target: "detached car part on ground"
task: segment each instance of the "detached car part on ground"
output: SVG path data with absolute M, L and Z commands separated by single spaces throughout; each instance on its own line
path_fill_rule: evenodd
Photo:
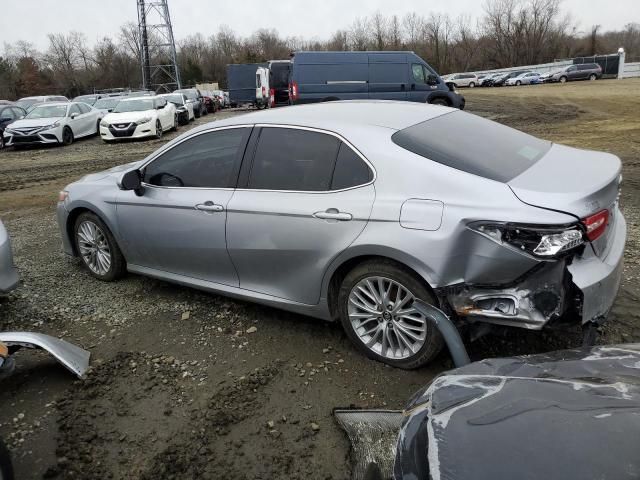
M 89 366 L 90 352 L 68 342 L 45 334 L 26 332 L 0 332 L 0 381 L 14 373 L 15 363 L 14 354 L 21 349 L 42 349 L 48 352 L 62 365 L 80 378 L 84 376 Z M 13 480 L 13 471 L 9 454 L 2 442 L 0 440 L 0 480 Z
M 413 368 L 428 362 L 441 350 L 442 338 L 412 303 L 419 298 L 452 314 L 458 326 L 481 330 L 494 325 L 538 330 L 564 320 L 591 326 L 604 321 L 615 299 L 621 276 L 627 225 L 618 207 L 621 163 L 616 156 L 553 144 L 477 116 L 446 107 L 403 102 L 333 102 L 258 112 L 210 123 L 185 133 L 142 161 L 85 177 L 62 191 L 57 211 L 65 253 L 80 257 L 93 276 L 112 281 L 129 271 L 325 319 L 340 319 L 348 336 L 367 356 L 400 368 Z
M 523 357 L 484 360 L 445 373 L 415 395 L 404 412 L 405 419 L 398 438 L 394 480 L 424 479 L 485 480 L 525 478 L 554 480 L 609 479 L 637 479 L 640 475 L 640 457 L 637 452 L 640 427 L 640 344 L 596 347 L 590 350 L 573 350 Z

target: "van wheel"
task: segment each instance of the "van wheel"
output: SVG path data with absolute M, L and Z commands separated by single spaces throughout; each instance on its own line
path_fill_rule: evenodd
M 431 321 L 412 308 L 413 301 L 418 298 L 432 305 L 437 305 L 437 301 L 421 279 L 414 274 L 395 262 L 387 260 L 372 260 L 359 264 L 345 277 L 339 290 L 338 301 L 340 319 L 347 335 L 357 348 L 370 358 L 399 368 L 410 369 L 419 367 L 431 361 L 442 349 L 443 339 L 436 327 Z
M 450 106 L 449 101 L 441 97 L 439 97 L 434 99 L 429 102 L 430 104 L 435 105 Z

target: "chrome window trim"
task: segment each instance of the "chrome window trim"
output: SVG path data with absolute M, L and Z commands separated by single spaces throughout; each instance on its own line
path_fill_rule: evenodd
M 255 124 L 240 124 L 236 125 L 232 125 L 215 127 L 197 132 L 184 138 L 170 147 L 158 153 L 138 168 L 139 171 L 145 168 L 151 163 L 163 155 L 186 141 L 206 133 L 210 133 L 223 130 L 243 128 L 253 128 Z M 161 186 L 149 184 L 145 182 L 140 182 L 145 188 L 168 189 L 191 190 L 203 190 L 226 191 L 232 191 L 237 189 L 234 187 L 181 187 Z
M 311 127 L 283 124 L 238 124 L 210 128 L 190 135 L 170 147 L 154 156 L 137 169 L 141 170 L 167 152 L 184 142 L 203 134 L 227 129 L 263 127 L 270 128 L 287 128 L 311 131 L 331 135 L 343 142 L 357 154 L 373 172 L 373 178 L 369 182 L 362 184 L 338 190 L 307 191 L 303 190 L 276 190 L 260 189 L 225 187 L 179 187 L 161 186 L 153 185 L 142 182 L 142 184 L 145 188 L 168 189 L 193 190 L 234 191 L 266 192 L 281 193 L 327 194 L 338 193 L 371 185 L 377 180 L 377 171 L 371 162 L 350 142 L 338 133 L 327 130 Z
M 321 194 L 326 194 L 337 193 L 367 186 L 373 184 L 377 178 L 377 173 L 375 168 L 369 160 L 350 142 L 338 133 L 328 130 L 312 127 L 284 124 L 255 124 L 255 127 L 266 128 L 284 128 L 310 131 L 318 133 L 327 134 L 333 136 L 344 143 L 355 152 L 357 156 L 361 158 L 373 173 L 373 178 L 369 182 L 337 190 L 322 190 L 318 191 L 300 190 L 287 190 L 267 189 L 245 188 L 236 188 L 237 191 L 267 192 L 288 193 Z

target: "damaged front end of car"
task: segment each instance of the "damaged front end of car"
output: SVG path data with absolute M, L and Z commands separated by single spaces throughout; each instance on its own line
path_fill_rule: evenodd
M 467 227 L 467 235 L 476 236 L 470 244 L 473 251 L 464 273 L 474 270 L 471 281 L 454 283 L 436 290 L 440 300 L 457 319 L 459 324 L 469 326 L 474 338 L 490 330 L 492 326 L 518 327 L 533 330 L 564 324 L 582 324 L 586 330 L 604 321 L 616 295 L 620 280 L 626 228 L 621 214 L 613 222 L 608 213 L 595 218 L 564 225 L 533 225 L 492 222 L 472 222 Z M 608 227 L 615 229 L 605 251 L 597 253 L 593 244 Z M 598 295 L 598 302 L 585 302 L 585 295 Z M 487 249 L 487 241 L 501 248 Z M 508 279 L 510 271 L 514 272 L 513 279 Z M 477 273 L 485 265 L 486 271 Z M 505 281 L 492 281 L 497 278 Z

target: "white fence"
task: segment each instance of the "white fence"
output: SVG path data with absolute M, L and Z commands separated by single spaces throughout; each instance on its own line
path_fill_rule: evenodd
M 626 63 L 624 64 L 624 68 L 622 76 L 622 78 L 625 78 L 640 77 L 640 62 L 632 62 L 630 63 Z

